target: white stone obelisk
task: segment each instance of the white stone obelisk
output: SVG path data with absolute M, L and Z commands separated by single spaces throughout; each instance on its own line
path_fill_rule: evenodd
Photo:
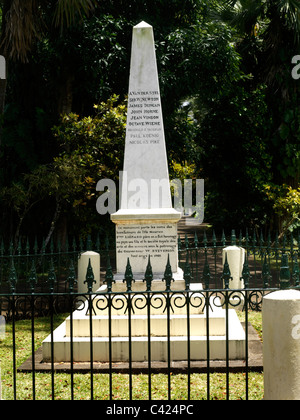
M 164 131 L 158 77 L 153 32 L 152 27 L 143 22 L 133 28 L 132 54 L 131 60 L 128 102 L 128 113 L 124 163 L 122 195 L 121 200 L 121 209 L 129 209 L 133 210 L 144 209 L 172 208 Z M 163 194 L 159 195 L 155 189 L 155 180 L 162 183 Z M 138 191 L 134 187 L 140 187 Z
M 173 272 L 178 272 L 177 241 L 177 224 L 180 219 L 181 214 L 172 208 L 168 167 L 164 131 L 160 93 L 157 68 L 153 28 L 144 21 L 133 28 L 132 50 L 130 70 L 127 125 L 126 133 L 124 163 L 121 185 L 121 201 L 120 210 L 111 216 L 111 220 L 116 224 L 117 272 L 121 274 L 125 272 L 128 257 L 132 267 L 133 274 L 138 273 L 144 274 L 150 256 L 154 275 L 161 276 L 164 272 L 167 262 L 168 254 Z

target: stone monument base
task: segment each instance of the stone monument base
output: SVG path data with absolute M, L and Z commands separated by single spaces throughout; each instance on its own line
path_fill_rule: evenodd
M 154 278 L 162 279 L 166 266 L 169 257 L 172 270 L 176 279 L 183 279 L 182 273 L 178 267 L 178 249 L 177 224 L 181 217 L 180 213 L 171 208 L 161 209 L 137 210 L 121 210 L 111 215 L 111 219 L 116 225 L 116 256 L 117 274 L 114 279 L 121 279 L 125 272 L 128 258 L 132 269 L 133 275 L 142 278 L 145 272 L 150 255 L 152 270 Z
M 175 291 L 170 292 L 170 305 L 169 316 L 164 292 L 160 293 L 145 292 L 145 284 L 144 289 L 131 294 L 132 311 L 130 317 L 130 335 L 129 332 L 128 295 L 118 288 L 124 285 L 116 283 L 115 288 L 115 293 L 110 295 L 113 302 L 110 310 L 107 305 L 106 285 L 100 288 L 97 295 L 91 297 L 94 301 L 92 318 L 90 315 L 87 301 L 72 314 L 72 332 L 73 362 L 88 362 L 91 358 L 91 342 L 93 346 L 93 361 L 98 362 L 108 362 L 111 358 L 111 362 L 129 362 L 129 343 L 131 343 L 131 362 L 142 362 L 148 360 L 149 339 L 151 348 L 151 361 L 168 361 L 168 346 L 170 350 L 171 361 L 183 361 L 188 360 L 187 347 L 190 342 L 190 361 L 207 360 L 207 340 L 209 340 L 209 360 L 226 360 L 226 342 L 228 341 L 229 360 L 240 360 L 245 358 L 245 333 L 234 309 L 228 309 L 228 336 L 226 332 L 226 310 L 222 308 L 220 303 L 216 297 L 210 299 L 208 320 L 200 284 L 193 284 L 189 292 Z M 51 348 L 53 348 L 53 362 L 69 362 L 71 358 L 71 320 L 69 316 L 53 333 L 53 344 L 50 335 L 43 341 L 43 362 L 50 362 L 52 357 Z M 186 293 L 190 293 L 189 320 L 190 336 L 187 335 L 187 308 L 184 304 Z M 152 296 L 152 306 L 148 308 L 146 299 Z M 140 282 L 136 284 L 138 289 L 142 287 Z M 90 337 L 91 321 L 93 337 Z M 158 282 L 157 287 L 161 288 L 163 284 Z M 209 327 L 209 335 L 207 335 L 207 323 Z M 150 333 L 147 329 L 150 321 Z

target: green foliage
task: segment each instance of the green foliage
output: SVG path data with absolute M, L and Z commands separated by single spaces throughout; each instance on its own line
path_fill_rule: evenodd
M 239 64 L 240 58 L 234 49 L 230 44 L 231 32 L 225 25 L 214 24 L 199 20 L 190 28 L 181 28 L 171 32 L 164 43 L 158 51 L 159 58 L 158 60 L 161 72 L 162 92 L 162 97 L 169 96 L 169 91 L 172 91 L 174 100 L 179 104 L 182 99 L 199 94 L 204 102 L 216 99 L 225 91 L 229 89 L 232 82 L 240 78 Z
M 226 225 L 237 226 L 262 225 L 266 220 L 266 213 L 267 209 L 264 204 L 263 184 L 270 178 L 270 168 L 272 160 L 267 141 L 262 140 L 268 128 L 266 121 L 267 110 L 264 89 L 262 88 L 250 93 L 236 85 L 234 90 L 215 103 L 202 121 L 198 140 L 202 147 L 203 152 L 199 160 L 199 164 L 203 169 L 206 181 L 206 207 L 205 214 L 206 220 L 213 223 L 219 227 Z
M 7 178 L 14 179 L 19 170 L 27 172 L 28 170 L 32 170 L 37 165 L 43 154 L 43 151 L 37 151 L 35 147 L 35 141 L 33 135 L 35 132 L 42 138 L 43 134 L 43 130 L 46 126 L 46 119 L 41 110 L 37 108 L 33 112 L 32 118 L 27 118 L 17 104 L 8 104 L 3 120 L 2 131 L 1 156 L 0 154 L 1 164 L 1 174 L 2 182 Z
M 287 180 L 290 179 L 299 180 L 300 168 L 300 148 L 299 144 L 300 134 L 300 111 L 295 102 L 290 104 L 283 112 L 282 122 L 273 138 L 273 145 L 276 146 L 277 152 L 280 156 L 277 159 L 277 168 L 283 179 Z M 290 106 L 294 104 L 294 108 Z
M 95 116 L 84 117 L 80 118 L 77 114 L 71 113 L 62 117 L 61 124 L 53 128 L 53 132 L 60 146 L 61 153 L 54 159 L 55 165 L 67 166 L 74 165 L 74 173 L 80 173 L 81 177 L 77 181 L 77 189 L 72 188 L 71 184 L 66 191 L 66 196 L 71 202 L 72 206 L 69 210 L 68 219 L 75 218 L 78 227 L 83 226 L 85 230 L 91 231 L 94 225 L 99 227 L 100 216 L 96 213 L 96 184 L 100 179 L 107 178 L 118 180 L 119 172 L 122 168 L 123 160 L 127 108 L 125 102 L 119 103 L 117 96 L 113 96 L 106 103 L 102 102 L 95 106 Z M 102 224 L 106 219 L 102 218 Z
M 266 194 L 265 185 L 286 185 L 297 192 L 300 166 L 299 143 L 300 130 L 299 97 L 300 84 L 291 77 L 291 57 L 299 51 L 299 1 L 199 0 L 104 0 L 100 2 L 64 0 L 59 2 L 33 2 L 42 18 L 33 22 L 35 36 L 42 20 L 44 25 L 27 52 L 27 63 L 9 62 L 6 107 L 1 123 L 0 175 L 1 185 L 1 226 L 12 235 L 19 228 L 31 230 L 33 225 L 45 233 L 53 220 L 53 213 L 59 208 L 65 226 L 84 226 L 90 231 L 99 224 L 99 215 L 95 212 L 96 182 L 105 176 L 116 180 L 122 165 L 126 118 L 126 102 L 119 104 L 116 95 L 122 98 L 127 95 L 132 27 L 144 19 L 154 27 L 166 139 L 171 178 L 187 176 L 205 178 L 206 204 L 205 221 L 220 226 L 260 226 L 271 221 L 273 229 L 294 226 L 292 212 L 293 204 L 288 197 L 289 189 L 277 194 L 278 204 Z M 16 35 L 23 28 L 19 13 L 13 30 Z M 63 29 L 55 27 L 55 20 Z
M 291 76 L 291 60 L 300 46 L 300 1 L 278 0 L 271 1 L 257 0 L 253 1 L 245 0 L 227 0 L 219 6 L 220 16 L 237 31 L 235 41 L 242 58 L 242 63 L 244 71 L 254 74 L 255 78 L 254 82 L 256 87 L 262 82 L 266 85 L 266 100 L 269 114 L 272 119 L 272 125 L 267 136 L 273 147 L 273 162 L 272 166 L 275 183 L 285 182 L 295 186 L 299 181 L 300 166 L 299 143 L 299 84 Z
M 266 184 L 265 187 L 265 192 L 268 198 L 272 204 L 275 214 L 278 217 L 281 234 L 285 233 L 287 230 L 291 232 L 295 231 L 300 228 L 300 187 L 293 189 L 292 187 L 285 184 L 279 186 L 272 184 Z
M 6 57 L 12 60 L 27 62 L 30 53 L 36 40 L 40 38 L 42 33 L 50 30 L 47 24 L 50 20 L 52 27 L 55 20 L 55 25 L 63 29 L 65 23 L 69 26 L 76 23 L 90 12 L 97 4 L 97 0 L 60 0 L 54 3 L 50 1 L 30 0 L 27 1 L 25 7 L 23 2 L 9 0 L 1 1 L 2 5 L 3 20 L 1 30 L 1 48 L 4 52 Z
M 194 164 L 190 165 L 186 162 L 185 161 L 183 165 L 175 161 L 172 161 L 170 166 L 171 168 L 170 174 L 172 179 L 179 179 L 183 182 L 186 179 L 193 179 L 195 176 L 196 172 L 196 168 Z
M 96 211 L 96 184 L 99 179 L 107 177 L 117 180 L 121 168 L 125 136 L 126 108 L 125 102 L 117 104 L 118 97 L 114 96 L 108 102 L 95 105 L 95 116 L 79 118 L 77 114 L 72 113 L 62 117 L 61 124 L 54 127 L 53 132 L 58 142 L 60 151 L 59 155 L 53 158 L 53 163 L 38 166 L 31 172 L 24 175 L 22 181 L 13 182 L 11 186 L 2 188 L 0 197 L 3 204 L 16 212 L 18 220 L 17 237 L 25 217 L 36 205 L 45 206 L 49 201 L 56 203 L 55 213 L 59 212 L 52 221 L 52 225 L 57 222 L 57 218 L 61 212 L 67 214 L 70 221 L 77 219 L 76 233 L 80 230 L 80 225 L 89 230 L 99 222 L 99 216 Z M 84 215 L 81 209 L 84 208 Z
M 57 162 L 64 162 L 70 160 L 76 162 L 77 166 L 83 169 L 88 183 L 96 182 L 102 177 L 115 178 L 121 168 L 123 160 L 124 145 L 126 121 L 126 107 L 125 103 L 117 104 L 118 96 L 114 96 L 106 103 L 103 102 L 95 106 L 96 114 L 94 117 L 87 117 L 79 118 L 79 115 L 73 113 L 63 116 L 60 125 L 53 128 L 53 132 L 59 144 L 62 151 L 59 157 L 54 160 Z

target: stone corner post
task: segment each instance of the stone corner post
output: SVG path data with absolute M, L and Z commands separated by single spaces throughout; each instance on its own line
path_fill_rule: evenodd
M 263 355 L 264 377 L 264 400 L 300 400 L 300 291 L 296 290 L 281 290 L 268 294 L 263 299 L 262 322 L 263 328 Z
M 232 277 L 234 278 L 230 283 L 230 289 L 243 289 L 244 287 L 243 281 L 240 280 L 242 273 L 244 263 L 245 259 L 245 249 L 234 245 L 235 246 L 230 246 L 223 248 L 223 266 L 225 262 L 225 257 L 226 255 Z
M 93 270 L 94 278 L 96 282 L 93 286 L 93 292 L 96 292 L 100 287 L 100 254 L 92 251 L 88 251 L 81 254 L 78 261 L 78 293 L 87 293 L 88 287 L 86 283 L 84 283 L 86 279 L 88 264 L 91 259 L 91 265 Z
M 230 289 L 244 289 L 244 283 L 241 279 L 245 257 L 245 249 L 234 245 L 223 248 L 222 258 L 223 256 L 223 266 L 224 266 L 226 256 L 232 278 L 229 284 Z M 244 305 L 244 297 L 243 293 L 239 293 L 230 299 L 230 302 L 234 308 L 238 310 L 242 310 Z M 225 285 L 222 286 L 225 287 Z

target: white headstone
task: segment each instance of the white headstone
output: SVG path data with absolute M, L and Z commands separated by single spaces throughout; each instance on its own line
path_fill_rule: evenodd
M 133 28 L 132 50 L 130 72 L 128 102 L 128 110 L 124 162 L 121 197 L 121 203 L 119 211 L 111 216 L 111 220 L 116 223 L 117 271 L 121 274 L 125 272 L 128 256 L 134 273 L 145 273 L 149 254 L 154 273 L 163 273 L 169 256 L 173 272 L 178 272 L 177 241 L 177 224 L 181 216 L 172 206 L 161 102 L 154 41 L 153 28 L 144 21 Z

